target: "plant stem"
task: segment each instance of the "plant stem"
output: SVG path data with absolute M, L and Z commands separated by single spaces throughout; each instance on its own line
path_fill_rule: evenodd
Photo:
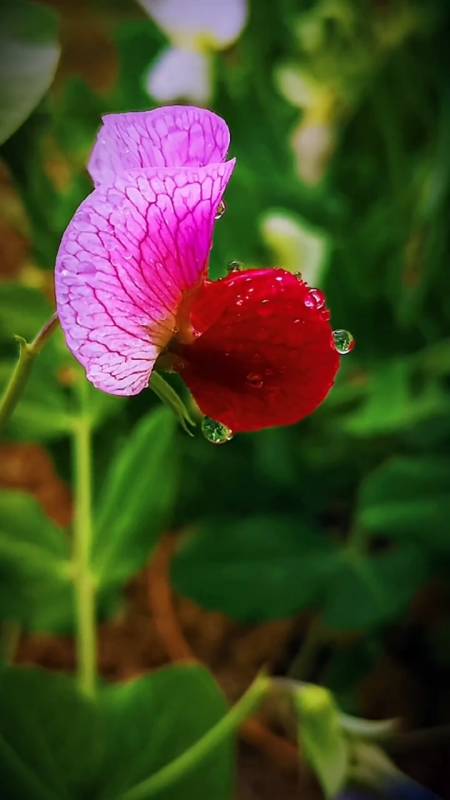
M 314 667 L 317 657 L 326 638 L 320 618 L 316 617 L 310 624 L 300 650 L 294 659 L 289 669 L 288 676 L 299 680 L 308 680 Z
M 151 776 L 122 794 L 120 800 L 143 800 L 155 796 L 175 783 L 199 764 L 254 712 L 262 702 L 271 686 L 271 680 L 265 676 L 258 676 L 248 690 L 227 714 L 202 737 L 183 753 Z
M 74 425 L 73 441 L 74 447 L 75 512 L 74 527 L 74 550 L 73 554 L 77 628 L 78 680 L 81 691 L 92 697 L 95 692 L 96 676 L 96 633 L 95 588 L 90 568 L 90 558 L 93 532 L 92 527 L 92 509 L 91 484 L 92 480 L 91 457 L 91 421 L 87 407 L 87 382 L 83 379 L 80 385 L 80 413 Z
M 10 378 L 0 402 L 0 429 L 4 426 L 9 419 L 25 387 L 29 377 L 35 357 L 40 353 L 45 344 L 56 329 L 59 323 L 56 312 L 45 325 L 41 329 L 31 343 L 29 343 L 21 337 L 16 337 L 20 347 L 19 358 Z
M 12 664 L 15 656 L 20 637 L 21 630 L 18 622 L 11 620 L 5 620 L 0 626 L 0 662 L 4 662 L 6 664 Z

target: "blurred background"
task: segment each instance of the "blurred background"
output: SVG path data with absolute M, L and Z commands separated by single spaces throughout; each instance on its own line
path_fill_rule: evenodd
M 16 354 L 15 334 L 31 338 L 52 312 L 53 269 L 60 238 L 75 209 L 92 188 L 85 166 L 103 113 L 146 109 L 176 101 L 204 105 L 226 118 L 232 134 L 231 154 L 238 164 L 226 196 L 226 212 L 217 225 L 211 267 L 213 278 L 225 276 L 229 261 L 240 260 L 247 266 L 285 266 L 326 292 L 334 328 L 350 329 L 358 343 L 354 353 L 344 358 L 336 386 L 319 412 L 296 427 L 240 436 L 221 448 L 176 431 L 164 471 L 164 493 L 160 467 L 155 471 L 151 447 L 140 454 L 130 480 L 147 478 L 162 501 L 142 519 L 142 542 L 101 596 L 100 663 L 105 679 L 124 679 L 190 654 L 207 664 L 232 700 L 240 694 L 263 664 L 278 675 L 291 675 L 328 686 L 345 712 L 375 719 L 401 717 L 408 729 L 440 727 L 440 734 L 413 738 L 394 755 L 404 771 L 443 797 L 450 797 L 448 722 L 450 718 L 450 527 L 450 272 L 448 267 L 450 171 L 449 5 L 442 0 L 231 0 L 224 2 L 161 0 L 54 0 L 38 7 L 22 2 L 1 5 L 4 21 L 0 41 L 15 55 L 3 58 L 0 184 L 0 381 L 5 382 Z M 71 521 L 70 462 L 67 416 L 75 367 L 57 336 L 38 360 L 29 386 L 0 447 L 1 517 L 8 532 L 53 522 L 62 531 Z M 69 671 L 74 664 L 70 599 L 47 579 L 46 565 L 23 571 L 22 555 L 0 541 L 2 560 L 1 616 L 11 659 Z M 320 790 L 306 769 L 298 778 L 282 731 L 275 731 L 277 742 L 255 734 L 241 744 L 238 798 L 317 798 Z M 149 391 L 128 401 L 92 394 L 96 410 L 95 487 L 100 493 L 108 466 L 125 445 L 134 427 L 159 401 Z

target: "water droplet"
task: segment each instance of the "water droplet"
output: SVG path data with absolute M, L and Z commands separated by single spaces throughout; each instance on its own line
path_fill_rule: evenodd
M 346 330 L 342 329 L 338 329 L 333 331 L 332 335 L 335 349 L 339 354 L 344 355 L 349 353 L 353 350 L 355 346 L 355 342 L 354 338 L 350 332 Z
M 281 283 L 284 281 L 284 277 L 282 276 L 276 276 L 275 279 L 276 282 Z
M 219 445 L 223 444 L 229 441 L 233 438 L 233 434 L 230 428 L 222 423 L 206 416 L 202 419 L 201 427 L 202 433 L 206 440 L 214 444 Z
M 242 306 L 244 302 L 243 298 L 239 296 L 238 296 L 235 302 L 235 305 L 238 306 Z
M 271 315 L 272 313 L 272 308 L 269 299 L 265 299 L 261 300 L 261 306 L 258 310 L 257 314 L 261 317 L 267 317 Z
M 244 266 L 243 262 L 236 260 L 231 260 L 227 265 L 227 270 L 228 274 L 241 271 L 244 267 Z
M 246 383 L 255 389 L 259 389 L 263 387 L 264 383 L 263 377 L 260 373 L 256 372 L 249 372 L 246 376 Z
M 306 296 L 304 301 L 304 305 L 308 308 L 319 310 L 325 306 L 326 300 L 325 295 L 319 289 L 311 288 L 308 292 Z
M 216 211 L 215 220 L 219 220 L 224 214 L 226 210 L 226 206 L 224 202 L 225 201 L 221 201 L 218 206 Z

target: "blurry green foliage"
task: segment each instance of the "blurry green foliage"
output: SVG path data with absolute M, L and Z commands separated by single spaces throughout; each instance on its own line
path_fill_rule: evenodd
M 0 675 L 0 771 L 2 777 L 2 791 L 9 800 L 40 800 L 59 797 L 77 800 L 94 796 L 100 800 L 110 800 L 154 773 L 185 750 L 225 714 L 226 704 L 222 694 L 206 670 L 193 666 L 171 668 L 125 684 L 101 688 L 96 703 L 81 696 L 72 679 L 35 669 L 1 668 Z M 233 781 L 233 743 L 229 739 L 213 751 L 207 759 L 180 779 L 174 786 L 158 793 L 161 800 L 173 800 L 182 796 L 188 800 L 195 800 L 206 791 L 208 796 L 223 800 L 229 799 Z
M 70 580 L 71 570 L 69 541 L 65 534 L 54 525 L 44 514 L 36 501 L 29 496 L 17 491 L 1 491 L 0 496 L 0 562 L 1 566 L 0 611 L 1 619 L 20 622 L 25 628 L 35 630 L 51 630 L 70 619 L 73 613 L 73 592 Z
M 93 566 L 101 585 L 122 583 L 145 565 L 164 527 L 168 524 L 170 512 L 173 506 L 178 479 L 177 455 L 175 445 L 176 419 L 169 410 L 162 409 L 154 412 L 139 423 L 125 443 L 119 449 L 103 485 L 97 512 L 93 553 Z

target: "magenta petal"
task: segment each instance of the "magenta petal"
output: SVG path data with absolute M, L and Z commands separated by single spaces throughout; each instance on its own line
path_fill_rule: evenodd
M 147 386 L 155 359 L 174 333 L 177 311 L 183 294 L 200 281 L 207 267 L 216 212 L 234 167 L 234 161 L 194 168 L 168 169 L 148 169 L 117 176 L 112 184 L 99 186 L 80 206 L 63 237 L 56 262 L 56 290 L 58 314 L 70 349 L 85 368 L 89 379 L 98 388 L 113 395 L 135 395 Z
M 167 106 L 150 111 L 108 115 L 103 118 L 103 125 L 100 131 L 89 162 L 89 171 L 96 185 L 112 183 L 116 175 L 138 169 L 154 167 L 203 166 L 224 161 L 228 150 L 230 137 L 228 128 L 224 120 L 212 112 L 199 108 L 187 106 Z

